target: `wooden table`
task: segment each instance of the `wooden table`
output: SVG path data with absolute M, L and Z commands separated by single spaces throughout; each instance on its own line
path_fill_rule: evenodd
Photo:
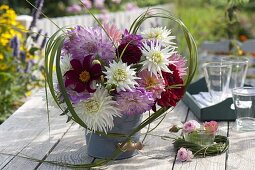
M 44 160 L 53 160 L 79 164 L 93 162 L 94 158 L 87 156 L 86 151 L 86 146 L 84 136 L 84 130 L 76 124 L 71 122 L 65 123 L 67 117 L 58 115 L 62 112 L 56 109 L 51 110 L 50 119 L 50 135 L 49 132 L 45 103 L 41 99 L 42 92 L 32 97 L 7 120 L 0 126 L 0 152 L 17 155 L 17 154 L 30 156 L 37 159 Z M 190 170 L 194 169 L 209 170 L 221 170 L 226 169 L 230 170 L 237 169 L 243 170 L 246 169 L 255 170 L 255 159 L 254 155 L 255 149 L 255 132 L 239 133 L 235 132 L 235 126 L 234 122 L 220 122 L 220 129 L 219 133 L 229 136 L 230 142 L 229 150 L 225 153 L 217 156 L 211 157 L 193 159 L 192 162 L 187 162 L 181 163 L 175 159 L 175 153 L 173 148 L 172 141 L 164 140 L 159 137 L 150 135 L 147 137 L 144 143 L 145 146 L 139 155 L 129 159 L 111 162 L 111 163 L 95 169 L 143 169 L 160 170 L 177 169 Z M 26 170 L 31 169 L 67 169 L 65 168 L 44 163 L 40 163 L 22 158 L 18 156 L 5 155 L 0 154 L 0 169 L 22 169 Z M 164 120 L 160 125 L 152 134 L 159 135 L 171 135 L 168 131 L 172 124 L 180 124 L 190 119 L 196 119 L 194 116 L 181 101 L 176 108 L 168 114 Z M 154 122 L 151 127 L 155 126 L 157 122 Z

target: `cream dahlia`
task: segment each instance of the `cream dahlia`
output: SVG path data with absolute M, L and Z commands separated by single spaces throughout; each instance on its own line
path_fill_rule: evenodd
M 117 102 L 113 100 L 112 101 L 112 96 L 109 95 L 107 90 L 103 88 L 98 88 L 92 95 L 91 97 L 86 100 L 83 101 L 74 106 L 74 108 L 77 114 L 80 118 L 88 127 L 88 128 L 94 132 L 97 131 L 102 131 L 106 133 L 107 133 L 107 131 L 111 130 L 114 125 L 113 120 L 114 117 L 121 117 L 121 113 L 117 107 Z
M 173 36 L 170 36 L 171 32 L 171 30 L 166 29 L 166 27 L 162 28 L 164 27 L 158 27 L 154 28 L 147 29 L 143 32 L 141 33 L 144 39 L 146 40 L 150 40 L 150 41 L 152 40 L 160 42 L 163 46 L 175 45 L 176 44 L 172 41 L 177 37 Z
M 136 84 L 137 85 L 136 79 L 140 79 L 134 74 L 136 74 L 135 70 L 131 68 L 129 67 L 131 66 L 127 66 L 127 63 L 123 63 L 122 61 L 117 62 L 113 61 L 114 62 L 110 63 L 109 67 L 106 67 L 106 71 L 104 72 L 106 75 L 107 82 L 105 83 L 108 85 L 115 85 L 116 87 L 117 92 L 122 91 L 120 90 L 124 91 L 128 90 L 132 91 L 133 87 L 134 89 Z
M 143 44 L 143 48 L 141 48 L 143 55 L 145 58 L 145 59 L 142 63 L 143 65 L 142 70 L 146 69 L 152 73 L 156 76 L 158 76 L 158 73 L 162 78 L 162 74 L 161 71 L 172 73 L 172 72 L 168 67 L 169 64 L 174 64 L 175 62 L 176 61 L 171 61 L 167 58 L 170 58 L 168 57 L 175 53 L 175 48 L 171 47 L 173 46 L 167 46 L 169 47 L 162 48 L 161 44 L 157 41 L 151 41 L 150 44 L 144 43 Z

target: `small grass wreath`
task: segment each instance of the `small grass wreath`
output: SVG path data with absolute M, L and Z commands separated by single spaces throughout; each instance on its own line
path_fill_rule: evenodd
M 203 146 L 190 142 L 184 140 L 184 138 L 178 138 L 174 140 L 173 144 L 176 151 L 183 147 L 184 148 L 188 149 L 192 152 L 195 157 L 202 157 L 219 155 L 220 154 L 226 152 L 226 151 L 229 147 L 229 140 L 226 136 L 216 135 L 214 140 L 214 144 L 207 146 Z

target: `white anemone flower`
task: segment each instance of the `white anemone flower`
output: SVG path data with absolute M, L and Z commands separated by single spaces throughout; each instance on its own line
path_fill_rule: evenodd
M 72 59 L 72 55 L 68 53 L 68 54 L 63 55 L 65 56 L 61 56 L 60 65 L 61 71 L 63 76 L 67 71 L 68 71 L 72 69 L 72 67 L 70 63 L 70 62 Z
M 164 46 L 174 45 L 176 44 L 172 41 L 177 38 L 174 36 L 170 36 L 171 32 L 172 31 L 168 29 L 167 30 L 165 26 L 164 28 L 162 27 L 158 27 L 154 28 L 150 28 L 145 30 L 141 33 L 144 39 L 149 40 L 154 40 L 159 42 Z
M 143 65 L 142 70 L 148 69 L 147 70 L 152 73 L 156 76 L 158 76 L 158 73 L 162 78 L 162 73 L 161 71 L 172 73 L 172 72 L 168 67 L 169 64 L 173 64 L 177 61 L 170 61 L 169 58 L 171 56 L 175 53 L 175 48 L 171 46 L 168 46 L 164 48 L 162 48 L 161 44 L 157 41 L 151 41 L 149 46 L 147 43 L 143 43 L 143 47 L 141 48 L 143 55 L 145 58 L 145 59 L 142 63 Z
M 113 120 L 114 117 L 121 117 L 121 115 L 120 111 L 117 107 L 117 102 L 113 100 L 112 101 L 112 96 L 109 95 L 107 90 L 104 88 L 99 88 L 91 95 L 93 96 L 89 98 L 83 101 L 82 101 L 74 106 L 75 111 L 80 118 L 93 132 L 98 131 L 103 131 L 107 134 L 107 131 L 112 129 L 114 125 Z
M 116 88 L 117 92 L 122 91 L 120 90 L 124 91 L 128 90 L 132 91 L 132 88 L 135 88 L 135 85 L 139 84 L 134 80 L 141 78 L 135 76 L 136 73 L 134 69 L 130 68 L 131 67 L 126 65 L 128 64 L 122 62 L 122 61 L 117 62 L 117 64 L 114 60 L 112 63 L 110 63 L 109 67 L 106 67 L 106 71 L 104 72 L 106 75 L 107 80 L 106 84 L 109 85 L 116 85 Z

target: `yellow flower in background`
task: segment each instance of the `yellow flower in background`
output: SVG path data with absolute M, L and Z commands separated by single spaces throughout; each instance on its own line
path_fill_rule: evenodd
M 0 61 L 4 59 L 4 56 L 1 52 L 0 55 Z
M 0 71 L 3 71 L 7 69 L 8 68 L 7 64 L 3 63 L 0 63 Z
M 11 9 L 6 5 L 2 5 L 1 7 L 0 5 L 0 45 L 5 46 L 9 46 L 9 42 L 11 38 L 12 38 L 16 35 L 20 39 L 22 38 L 22 34 L 21 31 L 26 29 L 20 24 L 20 23 L 16 21 L 16 16 L 17 18 L 15 11 Z

